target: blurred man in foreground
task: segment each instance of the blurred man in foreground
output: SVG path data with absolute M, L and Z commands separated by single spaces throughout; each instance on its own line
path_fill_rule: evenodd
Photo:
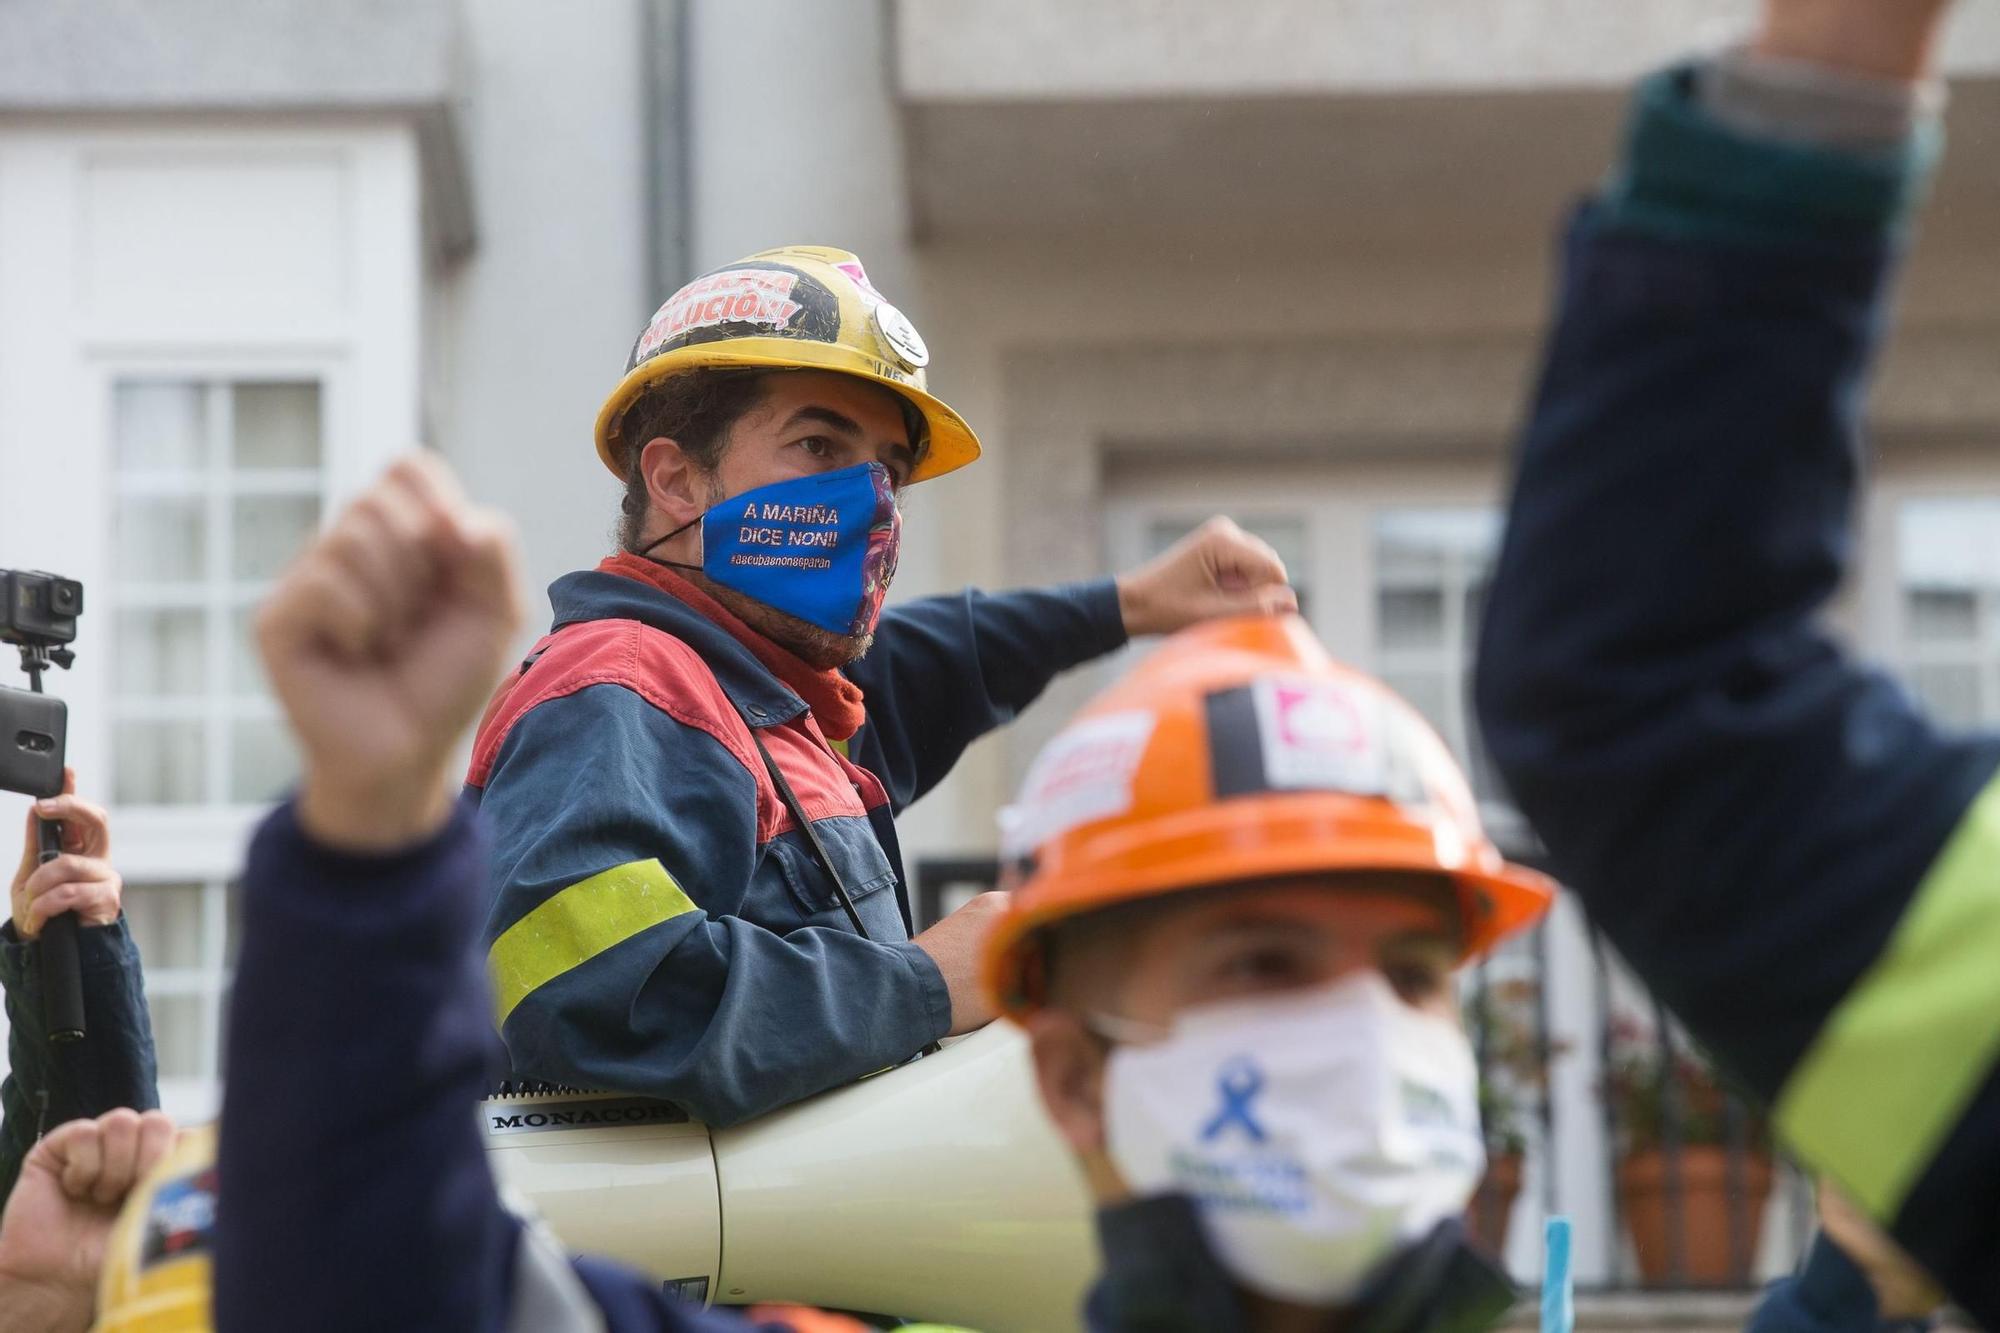
M 242 951 L 230 1008 L 214 1231 L 214 1320 L 219 1329 L 653 1330 L 682 1333 L 745 1329 L 741 1319 L 680 1305 L 649 1279 L 605 1262 L 567 1258 L 549 1236 L 500 1205 L 474 1111 L 498 1050 L 475 942 L 488 897 L 490 863 L 476 810 L 455 800 L 449 778 L 454 748 L 502 670 L 521 612 L 514 546 L 500 519 L 467 505 L 440 464 L 416 457 L 397 465 L 289 569 L 259 615 L 258 638 L 270 680 L 292 723 L 304 769 L 297 793 L 259 828 L 246 866 Z M 849 1321 L 779 1313 L 754 1326 L 778 1333 L 849 1329 Z
M 1006 824 L 1011 855 L 1026 877 L 992 938 L 987 975 L 997 1006 L 1027 1027 L 1044 1101 L 1096 1194 L 1106 1271 L 1087 1308 L 1091 1329 L 1222 1332 L 1362 1328 L 1374 1333 L 1487 1327 L 1513 1304 L 1510 1283 L 1468 1245 L 1459 1219 L 1484 1167 L 1474 1055 L 1459 1022 L 1451 971 L 1542 915 L 1553 893 L 1539 874 L 1505 864 L 1482 832 L 1471 794 L 1445 747 L 1409 707 L 1375 682 L 1334 664 L 1296 616 L 1225 621 L 1182 633 L 1088 706 L 1042 754 Z
M 1894 682 L 1851 661 L 1817 623 L 1847 564 L 1866 378 L 1885 326 L 1891 271 L 1939 145 L 1934 58 L 1947 0 L 1770 0 L 1750 47 L 1658 75 L 1640 89 L 1624 162 L 1571 226 L 1561 298 L 1481 645 L 1478 699 L 1489 749 L 1564 878 L 1635 969 L 1732 1073 L 1772 1104 L 1778 1129 L 1988 1327 L 2000 1327 L 2000 795 L 2000 736 L 1941 734 Z M 1857 1244 L 1888 1315 L 1902 1299 L 1874 1270 L 1895 1256 Z

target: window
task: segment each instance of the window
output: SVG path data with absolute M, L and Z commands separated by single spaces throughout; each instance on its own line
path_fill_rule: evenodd
M 281 794 L 297 767 L 289 738 L 262 679 L 250 639 L 251 616 L 276 574 L 319 524 L 323 489 L 320 389 L 315 382 L 203 382 L 184 380 L 127 380 L 112 388 L 116 518 L 112 540 L 114 577 L 113 798 L 121 806 L 236 806 L 261 804 Z
M 1945 724 L 1967 726 L 2000 721 L 2000 497 L 1959 497 L 1914 498 L 1903 502 L 1898 512 L 1897 559 L 1901 649 L 1910 685 Z
M 210 1094 L 219 1075 L 221 1018 L 238 935 L 236 886 L 217 880 L 127 883 L 123 895 L 127 921 L 144 961 L 148 1005 L 153 1023 L 163 1101 L 186 1115 L 203 1115 L 214 1107 L 198 1105 L 204 1093 Z
M 1425 715 L 1467 767 L 1468 778 L 1481 801 L 1498 801 L 1502 792 L 1481 744 L 1470 700 L 1471 678 L 1478 630 L 1500 536 L 1501 517 L 1493 508 L 1390 508 L 1377 511 L 1372 522 L 1376 674 Z
M 219 1077 L 221 1021 L 234 959 L 236 874 L 245 822 L 292 783 L 297 766 L 289 735 L 257 661 L 251 629 L 255 609 L 284 565 L 320 524 L 325 484 L 321 385 L 313 379 L 237 380 L 147 377 L 118 380 L 110 386 L 114 521 L 110 536 L 110 785 L 126 881 L 125 910 L 144 962 L 164 1105 L 185 1119 L 213 1113 Z

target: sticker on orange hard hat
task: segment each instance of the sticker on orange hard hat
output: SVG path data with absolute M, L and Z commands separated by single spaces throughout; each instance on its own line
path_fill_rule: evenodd
M 1384 796 L 1405 804 L 1427 804 L 1426 792 L 1412 762 L 1399 752 L 1389 731 L 1393 723 L 1374 696 L 1334 681 L 1292 677 L 1265 677 L 1250 684 L 1209 694 L 1205 703 L 1214 789 L 1218 797 L 1285 791 L 1330 791 L 1362 796 Z
M 1133 778 L 1156 723 L 1153 713 L 1132 710 L 1079 721 L 1064 731 L 1039 754 L 1025 779 L 1018 803 L 1002 812 L 1002 859 L 1011 862 L 1028 856 L 1055 837 L 1082 824 L 1123 814 L 1132 807 Z
M 1270 789 L 1334 790 L 1358 794 L 1382 794 L 1386 789 L 1386 768 L 1379 713 L 1372 698 L 1331 681 L 1264 678 L 1252 684 L 1266 783 Z

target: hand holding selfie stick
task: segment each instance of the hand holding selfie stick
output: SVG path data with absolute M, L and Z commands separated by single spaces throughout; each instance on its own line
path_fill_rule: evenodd
M 85 1037 L 85 1021 L 77 936 L 77 920 L 74 912 L 65 912 L 46 920 L 39 937 L 43 1003 L 49 1041 L 60 1043 L 79 1041 Z M 20 655 L 33 693 L 42 694 L 42 674 L 53 662 L 67 667 L 68 650 L 23 645 Z M 46 864 L 61 854 L 62 827 L 59 821 L 37 818 L 38 864 Z M 55 790 L 36 794 L 41 797 L 60 795 L 60 786 Z

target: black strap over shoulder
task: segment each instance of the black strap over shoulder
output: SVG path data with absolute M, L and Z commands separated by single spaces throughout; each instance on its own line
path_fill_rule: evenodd
M 857 933 L 864 939 L 872 938 L 859 917 L 846 884 L 789 783 L 766 746 L 757 728 L 746 721 L 746 725 L 782 801 L 809 843 L 815 858 L 830 878 L 840 905 Z

